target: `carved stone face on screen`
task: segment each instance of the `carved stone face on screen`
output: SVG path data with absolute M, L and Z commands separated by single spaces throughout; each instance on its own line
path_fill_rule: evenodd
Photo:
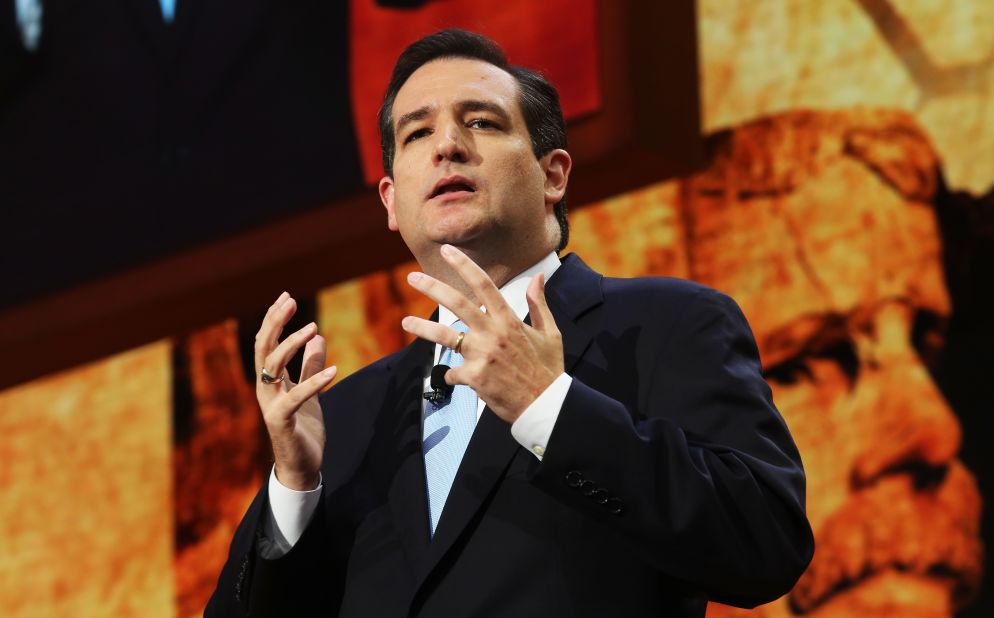
M 982 552 L 979 537 L 980 499 L 973 476 L 957 458 L 961 426 L 932 379 L 926 364 L 942 343 L 942 327 L 950 311 L 940 258 L 940 237 L 930 199 L 934 192 L 936 162 L 927 141 L 903 115 L 851 111 L 836 114 L 788 114 L 741 128 L 719 140 L 721 153 L 710 170 L 688 181 L 689 197 L 685 204 L 691 276 L 732 295 L 740 303 L 754 329 L 774 396 L 800 449 L 807 475 L 807 507 L 817 544 L 813 563 L 788 598 L 750 612 L 712 605 L 708 616 L 791 616 L 926 617 L 952 616 L 979 585 Z

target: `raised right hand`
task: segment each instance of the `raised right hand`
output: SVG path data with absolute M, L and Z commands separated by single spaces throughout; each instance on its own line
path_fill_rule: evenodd
M 279 335 L 296 310 L 296 301 L 285 291 L 269 309 L 255 338 L 256 393 L 273 448 L 277 478 L 284 486 L 301 491 L 314 489 L 317 485 L 325 442 L 325 431 L 318 395 L 335 377 L 337 369 L 334 365 L 324 369 L 326 350 L 325 340 L 317 333 L 317 325 L 312 322 L 279 342 Z M 299 383 L 292 382 L 286 372 L 287 362 L 306 344 Z M 283 377 L 283 381 L 277 384 L 263 383 L 260 378 L 263 369 L 276 378 Z

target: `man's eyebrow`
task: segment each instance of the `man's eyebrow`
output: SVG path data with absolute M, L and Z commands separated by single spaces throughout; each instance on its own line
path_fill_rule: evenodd
M 490 101 L 473 99 L 461 101 L 457 103 L 457 107 L 462 113 L 471 112 L 489 112 L 499 117 L 503 122 L 510 122 L 510 116 L 506 110 L 498 104 Z
M 801 316 L 773 329 L 764 338 L 767 350 L 767 358 L 763 359 L 768 369 L 796 357 L 813 355 L 837 342 L 852 341 L 847 322 L 847 315 L 826 312 Z
M 456 102 L 456 108 L 460 113 L 483 112 L 491 113 L 500 118 L 503 123 L 510 123 L 510 115 L 503 107 L 496 103 L 490 101 L 473 99 Z M 398 120 L 394 130 L 395 134 L 399 134 L 406 125 L 422 120 L 431 114 L 434 109 L 430 106 L 426 105 L 410 112 L 403 114 Z
M 427 105 L 402 115 L 398 120 L 394 131 L 397 135 L 408 124 L 422 120 L 428 116 L 433 109 Z

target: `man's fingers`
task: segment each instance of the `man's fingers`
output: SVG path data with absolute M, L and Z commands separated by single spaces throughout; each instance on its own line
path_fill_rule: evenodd
M 266 358 L 277 346 L 279 337 L 284 327 L 296 310 L 296 302 L 287 292 L 280 296 L 284 299 L 278 302 L 275 306 L 270 308 L 263 320 L 255 339 L 255 359 L 257 366 L 257 370 L 263 369 Z
M 413 316 L 406 316 L 401 323 L 402 327 L 405 331 L 418 337 L 441 345 L 450 348 L 454 347 L 458 339 L 459 332 L 452 328 L 439 324 L 436 322 Z
M 270 352 L 263 344 L 264 340 L 263 331 L 270 317 L 282 304 L 289 296 L 288 292 L 284 291 L 268 309 L 255 336 L 254 349 L 254 356 L 256 371 L 258 372 L 262 366 L 266 355 Z
M 485 316 L 478 307 L 456 290 L 444 283 L 425 274 L 418 272 L 413 272 L 408 275 L 408 281 L 410 285 L 436 302 L 448 308 L 457 316 L 471 329 L 482 329 L 486 325 Z
M 268 317 L 290 296 L 288 291 L 284 291 L 276 300 L 267 310 L 264 320 Z
M 278 378 L 292 357 L 310 340 L 317 334 L 317 327 L 315 323 L 311 322 L 289 336 L 264 358 L 263 368 L 271 375 Z
M 466 373 L 466 365 L 461 365 L 463 366 L 451 368 L 445 372 L 444 377 L 445 382 L 449 385 L 460 385 L 458 384 L 468 385 Z
M 325 341 L 321 335 L 317 334 L 307 342 L 304 351 L 300 377 L 302 383 L 323 369 L 327 353 Z
M 532 326 L 538 330 L 545 331 L 552 329 L 557 330 L 556 323 L 548 306 L 545 294 L 545 278 L 542 272 L 533 277 L 527 289 L 526 294 Z
M 280 421 L 285 421 L 298 411 L 307 400 L 317 395 L 324 388 L 333 381 L 337 374 L 337 367 L 333 365 L 302 381 L 292 389 L 285 393 L 280 410 Z
M 541 272 L 533 277 L 526 291 L 526 298 L 529 309 L 529 315 L 531 319 L 531 325 L 538 330 L 543 330 L 545 325 L 545 317 L 539 305 L 543 295 L 540 277 L 544 277 Z
M 513 311 L 509 306 L 494 283 L 482 268 L 457 248 L 450 245 L 442 245 L 441 252 L 442 256 L 456 272 L 469 286 L 475 294 L 479 303 L 486 307 L 489 314 L 506 319 L 518 320 Z

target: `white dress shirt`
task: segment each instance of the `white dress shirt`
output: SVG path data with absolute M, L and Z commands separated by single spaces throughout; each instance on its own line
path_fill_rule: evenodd
M 290 550 L 303 533 L 320 500 L 322 480 L 315 489 L 308 491 L 296 491 L 282 485 L 276 477 L 274 465 L 269 480 L 269 506 L 264 522 L 264 534 L 284 553 Z M 573 378 L 562 372 L 544 392 L 539 395 L 511 426 L 510 430 L 515 440 L 541 461 L 545 453 L 545 449 Z M 524 320 L 528 312 L 526 290 L 533 276 L 543 272 L 547 282 L 561 265 L 557 255 L 551 252 L 538 263 L 516 276 L 500 289 L 501 294 L 519 319 Z M 459 319 L 447 308 L 439 305 L 439 323 L 450 325 Z M 426 369 L 425 390 L 429 390 L 430 370 L 437 363 L 443 347 L 436 343 L 432 363 Z M 483 412 L 486 402 L 481 399 L 478 402 L 477 421 Z

